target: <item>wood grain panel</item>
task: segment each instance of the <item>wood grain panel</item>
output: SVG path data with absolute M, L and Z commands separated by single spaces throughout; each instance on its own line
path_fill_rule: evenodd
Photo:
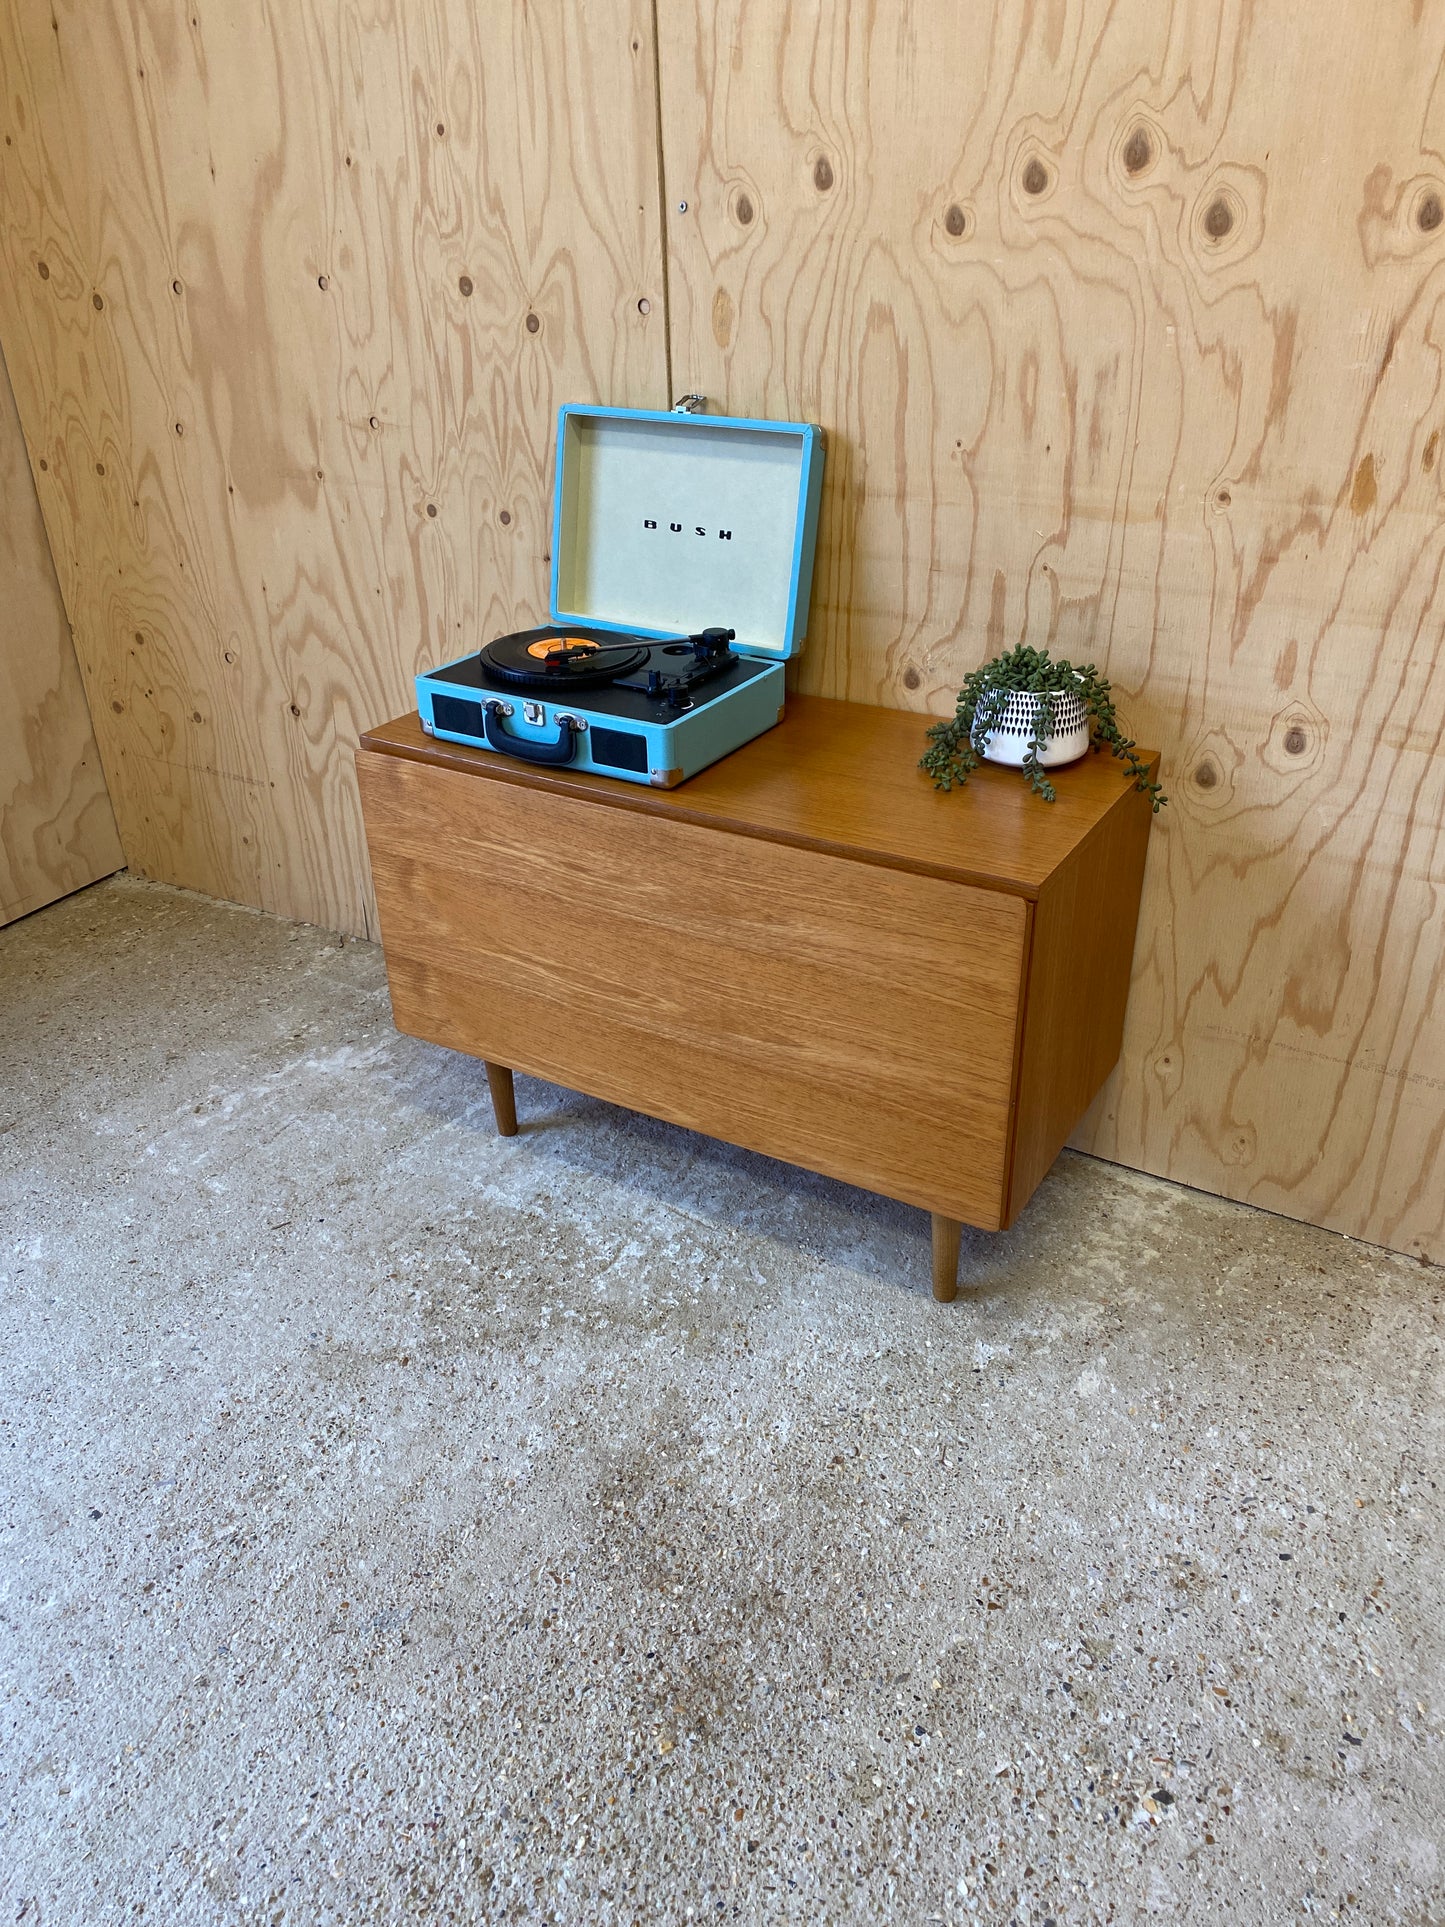
M 1173 799 L 1151 862 L 1123 1062 L 1080 1143 L 1135 1165 L 1436 1258 L 1445 1258 L 1445 898 L 1445 670 L 1441 592 L 1445 410 L 1445 10 L 1398 0 L 1309 9 L 1288 0 L 1056 0 L 964 8 L 939 0 L 803 9 L 779 0 L 694 0 L 659 12 L 674 379 L 724 409 L 807 418 L 830 430 L 823 528 L 803 688 L 942 714 L 966 669 L 1021 639 L 1106 667 L 1136 735 L 1161 745 Z
M 13 920 L 122 867 L 123 858 L 5 366 L 0 359 L 0 925 Z
M 362 789 L 396 1021 L 404 1030 L 990 1229 L 1002 1220 L 1014 1050 L 1028 907 L 1017 898 L 673 821 L 363 749 Z
M 650 7 L 645 0 L 565 0 L 539 7 L 461 0 L 263 0 L 244 9 L 213 0 L 97 8 L 75 0 L 0 0 L 0 323 L 130 862 L 141 872 L 351 931 L 372 919 L 351 751 L 361 728 L 410 703 L 410 676 L 481 636 L 545 611 L 554 408 L 575 397 L 667 405 Z
M 365 733 L 363 745 L 504 782 L 548 790 L 620 809 L 733 830 L 737 833 L 1035 898 L 1058 870 L 1097 833 L 1105 817 L 1132 788 L 1120 762 L 1101 754 L 1054 773 L 1059 801 L 1042 809 L 1015 773 L 990 764 L 978 770 L 964 791 L 942 796 L 917 767 L 917 721 L 896 711 L 802 695 L 789 702 L 786 720 L 674 790 L 657 790 L 574 769 L 550 769 L 426 735 L 415 712 Z

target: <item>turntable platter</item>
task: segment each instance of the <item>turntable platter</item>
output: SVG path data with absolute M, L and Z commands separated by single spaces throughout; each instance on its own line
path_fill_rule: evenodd
M 525 687 L 557 689 L 594 687 L 609 683 L 643 666 L 649 658 L 649 646 L 634 638 L 616 636 L 613 632 L 545 626 L 501 637 L 486 645 L 479 654 L 486 669 L 501 680 Z

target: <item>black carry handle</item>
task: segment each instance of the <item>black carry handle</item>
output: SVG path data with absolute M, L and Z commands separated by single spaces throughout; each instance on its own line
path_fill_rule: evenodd
M 553 742 L 540 742 L 509 733 L 503 728 L 502 719 L 503 711 L 500 703 L 493 701 L 484 705 L 484 731 L 487 743 L 493 750 L 539 764 L 559 766 L 571 763 L 575 759 L 578 731 L 572 718 L 558 718 L 558 738 Z

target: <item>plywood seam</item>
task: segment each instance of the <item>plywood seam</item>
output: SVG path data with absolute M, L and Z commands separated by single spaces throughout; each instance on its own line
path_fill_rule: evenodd
M 95 749 L 95 756 L 124 860 L 129 861 L 121 810 L 115 809 L 115 796 L 123 787 L 108 751 L 107 732 L 96 732 L 94 725 L 95 704 L 94 674 L 82 650 L 76 647 L 76 638 L 83 633 L 66 572 L 60 569 L 51 501 L 53 491 L 39 487 L 30 432 L 25 423 L 25 412 L 16 394 L 26 466 L 39 508 L 49 568 L 54 578 L 56 594 L 65 616 L 69 643 L 74 654 Z M 10 385 L 8 351 L 4 334 L 0 331 L 0 373 Z
M 663 333 L 668 405 L 672 405 L 678 398 L 675 386 L 670 275 L 670 251 L 668 241 L 670 213 L 666 177 L 663 106 L 658 18 L 659 0 L 650 0 L 656 169 L 660 236 L 660 278 L 663 312 Z
M 3 353 L 0 348 L 0 578 L 5 594 L 0 606 L 0 922 L 10 922 L 113 872 L 125 862 L 48 530 L 37 493 L 36 478 Z

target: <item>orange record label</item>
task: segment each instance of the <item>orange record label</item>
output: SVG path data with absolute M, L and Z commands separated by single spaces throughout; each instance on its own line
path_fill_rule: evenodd
M 593 639 L 579 636 L 554 637 L 534 642 L 528 646 L 527 653 L 532 658 L 543 660 L 564 650 L 587 653 L 596 652 L 600 645 Z

